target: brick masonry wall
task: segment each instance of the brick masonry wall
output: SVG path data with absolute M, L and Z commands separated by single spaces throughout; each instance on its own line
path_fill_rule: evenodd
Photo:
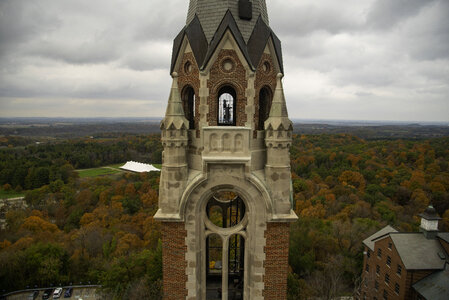
M 185 241 L 187 233 L 185 229 L 185 224 L 182 222 L 162 222 L 162 244 L 163 284 L 163 300 L 176 300 L 185 299 L 187 295 L 186 283 L 187 279 L 186 271 L 187 263 L 185 259 L 185 255 L 187 248 Z
M 271 97 L 273 97 L 276 86 L 276 72 L 272 58 L 270 54 L 263 53 L 256 71 L 255 90 L 255 99 L 254 103 L 255 107 L 255 114 L 254 118 L 255 124 L 255 128 L 259 130 L 263 130 L 263 128 L 258 128 L 259 118 L 259 100 L 260 92 L 263 87 L 268 87 L 271 91 Z M 270 67 L 266 70 L 264 70 L 264 64 L 266 64 Z M 271 107 L 271 101 L 268 106 L 268 114 Z
M 234 88 L 237 97 L 236 102 L 237 102 L 236 113 L 236 126 L 244 126 L 247 119 L 245 111 L 247 100 L 245 96 L 245 90 L 247 86 L 246 71 L 243 65 L 240 61 L 235 51 L 227 49 L 222 49 L 219 54 L 218 57 L 212 66 L 210 72 L 210 76 L 208 81 L 209 95 L 208 101 L 209 107 L 209 111 L 207 118 L 209 126 L 217 126 L 218 110 L 218 93 L 221 88 L 225 86 L 230 86 Z M 233 68 L 228 71 L 223 68 L 223 64 L 227 59 L 233 62 Z
M 369 300 L 376 296 L 379 300 L 383 295 L 384 290 L 386 290 L 388 294 L 388 299 L 411 299 L 412 295 L 412 285 L 421 279 L 432 273 L 432 271 L 418 271 L 406 270 L 390 237 L 386 237 L 375 242 L 374 252 L 370 251 L 370 259 L 365 255 L 364 260 L 363 273 L 362 275 L 367 284 L 362 284 L 361 289 L 361 298 L 365 294 Z M 402 270 L 400 275 L 397 273 L 398 265 L 401 265 Z M 396 282 L 399 286 L 399 293 L 396 293 L 395 288 Z M 384 278 L 387 273 L 389 276 L 389 282 L 387 283 Z M 391 263 L 389 267 L 387 264 L 387 260 L 389 256 L 391 259 Z M 377 280 L 379 288 L 375 290 L 375 283 Z M 381 249 L 381 257 L 378 256 L 378 249 Z M 379 266 L 379 272 L 377 275 L 376 270 L 377 266 Z M 369 265 L 369 270 L 366 269 L 366 265 Z M 391 242 L 391 249 L 388 247 Z M 368 252 L 367 248 L 364 249 Z
M 264 279 L 264 288 L 263 295 L 265 300 L 283 300 L 287 299 L 287 279 L 289 266 L 288 263 L 289 237 L 290 223 L 268 223 L 265 233 L 266 242 L 265 251 L 265 255 L 266 255 L 264 263 L 265 272 Z
M 370 258 L 366 260 L 363 269 L 363 276 L 367 282 L 367 286 L 362 285 L 362 291 L 366 292 L 367 296 L 372 296 L 368 299 L 377 295 L 383 297 L 383 291 L 386 290 L 388 294 L 388 299 L 404 299 L 405 292 L 411 287 L 406 285 L 407 272 L 394 246 L 390 237 L 385 238 L 375 242 L 374 252 L 371 252 Z M 397 275 L 397 268 L 399 264 L 402 268 L 401 275 Z M 395 283 L 399 284 L 399 295 L 395 291 Z M 389 283 L 385 283 L 385 277 L 387 273 L 389 276 Z M 390 267 L 387 264 L 387 258 L 390 257 L 391 261 Z M 378 249 L 381 248 L 381 257 L 378 256 Z M 375 282 L 378 281 L 378 290 L 375 289 Z M 366 264 L 369 264 L 369 272 L 366 271 Z M 379 274 L 376 273 L 377 266 L 379 266 Z M 388 247 L 391 242 L 391 249 Z
M 185 88 L 189 86 L 193 88 L 195 95 L 195 115 L 194 119 L 195 129 L 197 129 L 199 135 L 199 130 L 198 126 L 200 117 L 199 112 L 199 103 L 200 105 L 199 96 L 200 81 L 199 76 L 199 69 L 196 61 L 192 52 L 184 54 L 180 65 L 178 71 L 178 88 L 181 94 L 183 105 L 184 112 L 186 112 L 188 108 L 186 98 L 184 94 Z M 190 63 L 191 69 L 185 67 Z

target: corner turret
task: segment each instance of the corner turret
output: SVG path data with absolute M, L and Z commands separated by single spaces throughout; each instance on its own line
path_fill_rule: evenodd
M 160 127 L 162 132 L 162 144 L 164 149 L 162 157 L 163 162 L 160 183 L 160 189 L 159 206 L 161 209 L 154 217 L 164 219 L 168 217 L 177 218 L 179 202 L 187 182 L 188 171 L 186 151 L 188 143 L 188 134 L 189 122 L 185 117 L 178 87 L 178 73 L 172 72 L 173 81 L 165 116 L 161 123 Z
M 291 210 L 292 199 L 291 194 L 291 182 L 290 159 L 289 150 L 292 140 L 292 132 L 293 128 L 292 123 L 288 117 L 282 82 L 283 75 L 280 72 L 277 76 L 277 83 L 269 116 L 264 125 L 265 129 L 265 142 L 267 149 L 267 162 L 265 168 L 265 173 L 266 181 L 271 193 L 275 214 L 274 218 L 285 219 L 292 215 Z

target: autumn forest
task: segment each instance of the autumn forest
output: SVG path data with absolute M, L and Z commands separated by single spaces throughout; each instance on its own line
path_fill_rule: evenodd
M 159 224 L 151 218 L 157 210 L 159 172 L 138 174 L 121 172 L 100 176 L 80 176 L 79 170 L 121 163 L 131 159 L 149 163 L 161 163 L 162 148 L 159 134 L 108 134 L 94 138 L 81 137 L 49 140 L 38 145 L 25 137 L 11 136 L 0 137 L 0 182 L 2 195 L 15 194 L 24 196 L 27 207 L 2 210 L 0 217 L 6 221 L 0 231 L 0 292 L 22 289 L 28 287 L 82 282 L 100 284 L 104 293 L 116 298 L 131 299 L 150 294 L 152 299 L 160 298 L 162 268 Z M 362 240 L 388 223 L 401 231 L 418 231 L 419 215 L 429 204 L 433 204 L 442 218 L 441 230 L 449 231 L 449 137 L 402 139 L 363 139 L 351 134 L 302 134 L 296 132 L 290 152 L 295 211 L 299 218 L 291 227 L 288 285 L 290 299 L 300 299 L 315 296 L 329 298 L 339 295 L 351 295 L 358 285 L 362 266 Z

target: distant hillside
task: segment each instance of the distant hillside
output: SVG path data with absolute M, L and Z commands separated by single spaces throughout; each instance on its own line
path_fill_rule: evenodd
M 0 118 L 0 136 L 48 137 L 58 138 L 113 135 L 126 133 L 131 134 L 138 134 L 159 133 L 159 118 L 77 118 L 70 119 L 65 118 Z M 389 124 L 381 122 L 343 121 L 319 121 L 323 123 L 320 123 L 304 120 L 297 120 L 294 123 L 294 132 L 298 134 L 338 134 L 342 133 L 351 134 L 366 139 L 420 139 L 438 137 L 449 136 L 449 125 L 444 123 L 438 124 L 417 124 L 395 123 Z
M 324 124 L 310 124 L 294 123 L 294 132 L 298 134 L 337 134 L 344 133 L 354 135 L 361 138 L 366 139 L 419 139 L 449 136 L 449 126 L 441 125 L 421 125 L 417 124 L 403 125 L 331 125 L 323 123 Z

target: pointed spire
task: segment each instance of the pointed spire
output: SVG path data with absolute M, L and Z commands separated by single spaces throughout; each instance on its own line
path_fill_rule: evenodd
M 282 80 L 283 74 L 278 73 L 277 78 L 277 83 L 272 103 L 270 112 L 269 117 L 265 122 L 265 130 L 270 126 L 276 131 L 282 124 L 285 130 L 289 130 L 292 126 L 292 122 L 289 120 L 288 115 L 284 93 L 281 78 Z
M 178 76 L 177 72 L 172 72 L 173 81 L 167 107 L 165 117 L 162 121 L 165 128 L 169 128 L 172 124 L 177 129 L 181 128 L 184 123 L 186 129 L 188 127 L 188 121 L 185 117 L 184 111 L 182 105 L 181 99 L 178 87 Z
M 288 114 L 286 106 L 284 93 L 281 79 L 282 79 L 283 75 L 280 73 L 278 73 L 277 78 L 277 83 L 270 112 L 270 117 L 288 117 Z
M 187 26 L 197 15 L 199 19 L 202 27 L 206 36 L 208 43 L 210 43 L 221 21 L 228 10 L 231 12 L 246 42 L 247 42 L 253 30 L 258 17 L 261 16 L 265 24 L 269 25 L 267 9 L 266 4 L 266 0 L 252 0 L 250 4 L 248 0 L 190 0 L 186 23 Z M 242 13 L 240 5 L 244 2 L 245 2 L 251 5 L 250 11 L 244 11 L 250 14 L 251 18 L 241 18 Z

